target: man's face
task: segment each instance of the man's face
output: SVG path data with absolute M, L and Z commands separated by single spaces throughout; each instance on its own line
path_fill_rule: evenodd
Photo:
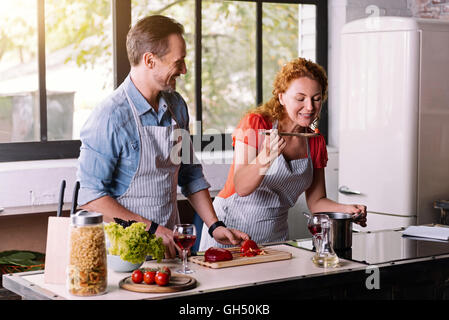
M 168 53 L 162 57 L 156 57 L 156 62 L 154 72 L 154 76 L 156 83 L 160 86 L 160 90 L 167 91 L 172 91 L 176 89 L 176 78 L 182 74 L 186 74 L 187 70 L 185 62 L 186 50 L 186 46 L 185 41 L 181 35 L 177 34 L 171 34 L 168 38 L 168 42 L 169 48 Z

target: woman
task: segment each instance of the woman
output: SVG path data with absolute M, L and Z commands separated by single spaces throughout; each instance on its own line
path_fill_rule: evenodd
M 327 96 L 327 75 L 322 67 L 306 59 L 298 58 L 283 66 L 275 78 L 273 94 L 270 100 L 261 106 L 249 111 L 240 122 L 233 134 L 234 149 L 234 157 L 225 186 L 214 200 L 213 204 L 218 217 L 229 227 L 238 229 L 246 233 L 258 243 L 287 240 L 288 234 L 287 218 L 289 209 L 294 206 L 299 196 L 305 191 L 307 204 L 311 212 L 342 212 L 362 215 L 358 222 L 361 226 L 366 226 L 366 207 L 362 205 L 350 205 L 338 203 L 326 198 L 324 169 L 328 159 L 324 137 L 280 136 L 278 132 L 305 133 L 312 133 L 311 126 L 317 126 L 322 106 Z M 203 228 L 199 250 L 205 250 L 212 246 L 222 246 L 207 234 L 207 228 Z

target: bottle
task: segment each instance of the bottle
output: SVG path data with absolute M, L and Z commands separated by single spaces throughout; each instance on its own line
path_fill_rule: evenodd
M 102 294 L 106 292 L 107 284 L 107 265 L 106 254 L 105 237 L 102 214 L 94 212 L 89 212 L 85 210 L 81 210 L 71 216 L 69 247 L 69 258 L 67 270 L 67 288 L 70 294 L 78 296 L 90 296 Z
M 321 237 L 316 237 L 315 240 L 316 248 L 316 252 L 312 259 L 313 263 L 318 266 L 326 268 L 329 267 L 333 268 L 339 266 L 339 259 L 333 249 L 331 239 L 332 239 L 331 234 L 330 221 L 322 221 L 321 226 L 321 233 L 322 231 Z

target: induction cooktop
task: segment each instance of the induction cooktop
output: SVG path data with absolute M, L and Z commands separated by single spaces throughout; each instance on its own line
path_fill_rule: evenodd
M 431 257 L 440 255 L 449 254 L 449 241 L 445 241 L 421 238 L 410 237 L 402 235 L 403 228 L 394 230 L 384 230 L 368 232 L 353 232 L 352 248 L 336 252 L 339 257 L 350 260 L 371 265 L 412 259 Z M 299 239 L 290 243 L 300 248 L 312 251 L 314 250 L 311 239 Z

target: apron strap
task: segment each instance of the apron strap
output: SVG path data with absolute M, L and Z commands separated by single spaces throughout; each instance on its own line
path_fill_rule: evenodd
M 132 110 L 133 115 L 136 123 L 137 123 L 139 134 L 139 136 L 141 136 L 143 131 L 143 126 L 140 119 L 135 106 L 133 102 L 129 96 L 126 89 L 124 89 L 128 102 Z

